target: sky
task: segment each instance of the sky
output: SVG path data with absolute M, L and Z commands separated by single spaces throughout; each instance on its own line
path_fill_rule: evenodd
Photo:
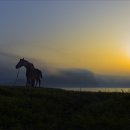
M 50 0 L 40 1 L 33 1 L 29 0 L 25 1 L 14 1 L 0 1 L 0 55 L 5 54 L 18 57 L 30 58 L 38 60 L 40 65 L 45 64 L 48 66 L 52 66 L 59 69 L 74 69 L 78 68 L 79 69 L 90 70 L 95 73 L 99 74 L 120 75 L 130 75 L 130 1 L 108 1 L 104 0 L 92 1 L 82 1 L 74 0 L 70 1 L 66 0 L 62 1 L 57 0 L 57 1 Z M 1 55 L 0 60 L 4 62 Z M 14 60 L 18 60 L 17 58 Z

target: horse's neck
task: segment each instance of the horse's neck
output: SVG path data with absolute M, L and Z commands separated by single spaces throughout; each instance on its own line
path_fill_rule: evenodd
M 23 65 L 26 69 L 27 71 L 28 67 L 28 63 L 26 61 Z
M 26 68 L 26 71 L 33 71 L 35 69 L 33 64 L 29 62 L 27 62 L 24 67 Z

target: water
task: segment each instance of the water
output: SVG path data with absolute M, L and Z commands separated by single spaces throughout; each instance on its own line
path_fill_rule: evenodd
M 123 88 L 62 88 L 65 90 L 74 91 L 87 92 L 121 92 L 130 93 L 130 88 L 125 88 L 121 87 Z

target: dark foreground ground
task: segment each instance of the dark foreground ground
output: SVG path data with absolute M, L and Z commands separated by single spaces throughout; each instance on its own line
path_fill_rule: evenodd
M 105 93 L 77 92 L 67 91 L 55 89 L 40 88 L 34 89 L 26 89 L 23 87 L 0 87 L 0 130 L 130 130 L 130 94 L 122 93 Z

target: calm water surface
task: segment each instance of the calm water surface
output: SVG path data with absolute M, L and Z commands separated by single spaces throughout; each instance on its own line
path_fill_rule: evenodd
M 130 93 L 130 88 L 125 88 L 121 87 L 123 88 L 62 88 L 65 90 L 76 91 L 80 91 L 93 92 L 126 92 Z

